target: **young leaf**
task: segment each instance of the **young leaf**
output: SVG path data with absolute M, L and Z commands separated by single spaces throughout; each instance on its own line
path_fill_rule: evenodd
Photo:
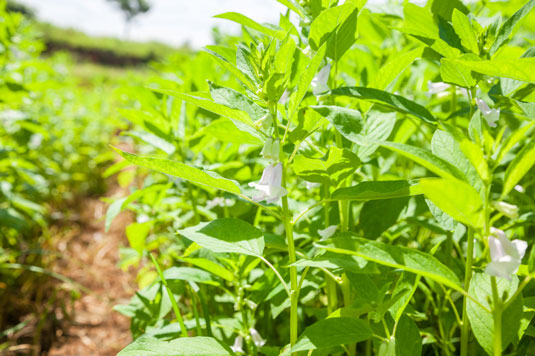
M 475 54 L 479 54 L 479 46 L 477 40 L 476 34 L 470 22 L 470 19 L 463 13 L 457 9 L 454 9 L 452 15 L 452 24 L 455 31 L 461 40 L 462 45 L 467 49 Z
M 316 111 L 332 123 L 332 124 L 341 135 L 353 142 L 358 143 L 358 138 L 357 134 L 362 130 L 363 123 L 361 114 L 359 111 L 347 108 L 336 106 L 312 106 L 308 108 Z
M 346 317 L 334 317 L 321 320 L 312 325 L 307 327 L 291 350 L 291 352 L 294 352 L 333 347 L 340 345 L 356 343 L 371 338 L 373 333 L 367 321 L 362 319 Z
M 160 172 L 191 181 L 191 182 L 230 192 L 236 194 L 240 194 L 241 190 L 237 182 L 222 177 L 214 172 L 201 170 L 202 169 L 195 168 L 186 164 L 170 160 L 137 155 L 128 153 L 114 147 L 115 150 L 124 158 L 136 165 L 147 168 L 156 170 Z
M 518 22 L 526 16 L 535 6 L 535 0 L 530 0 L 501 26 L 499 30 L 495 40 L 489 51 L 490 56 L 493 56 L 506 42 L 513 31 Z
M 337 186 L 360 166 L 360 161 L 354 153 L 347 149 L 343 149 L 331 147 L 327 155 L 324 159 L 309 158 L 302 155 L 297 155 L 294 160 L 292 167 L 296 175 L 305 180 L 310 182 L 314 182 Z
M 201 246 L 214 252 L 223 253 L 236 253 L 258 257 L 262 256 L 265 244 L 262 232 L 250 224 L 242 220 L 233 218 L 223 218 L 212 221 L 208 223 L 204 222 L 194 226 L 178 231 L 178 233 Z
M 507 195 L 524 176 L 535 164 L 535 137 L 532 138 L 520 151 L 509 165 L 505 173 L 504 185 L 503 187 L 502 196 Z
M 393 142 L 382 142 L 380 145 L 386 148 L 398 153 L 408 158 L 421 165 L 430 171 L 444 178 L 454 178 L 463 180 L 464 176 L 457 167 L 428 151 L 417 147 Z
M 322 45 L 318 50 L 308 65 L 305 70 L 300 76 L 295 94 L 291 96 L 289 103 L 289 110 L 288 110 L 290 119 L 293 117 L 299 106 L 306 94 L 314 77 L 318 71 L 325 55 L 326 49 L 326 45 Z
M 405 98 L 405 97 L 393 94 L 378 89 L 359 87 L 344 87 L 335 89 L 329 92 L 329 94 L 343 96 L 347 96 L 369 101 L 386 106 L 394 110 L 411 115 L 430 123 L 436 123 L 436 118 L 424 107 L 412 101 Z
M 470 321 L 471 328 L 478 342 L 489 355 L 492 355 L 494 351 L 493 315 L 471 300 L 468 300 L 467 307 L 467 314 Z M 502 344 L 503 350 L 516 339 L 523 313 L 523 306 L 522 297 L 518 296 L 502 314 Z M 484 273 L 474 273 L 470 284 L 469 293 L 485 307 L 490 310 L 489 300 L 492 300 L 491 277 Z M 518 285 L 518 278 L 513 276 L 511 282 L 504 278 L 497 278 L 498 291 L 498 295 L 502 296 L 506 291 L 509 298 L 514 295 Z
M 317 50 L 323 43 L 327 43 L 326 55 L 330 58 L 337 62 L 343 55 L 353 44 L 356 40 L 357 32 L 357 21 L 358 9 L 354 2 L 346 2 L 345 4 L 328 9 L 323 11 L 315 18 L 310 27 L 309 40 L 310 45 L 313 50 Z
M 358 256 L 368 260 L 388 267 L 397 268 L 425 277 L 456 290 L 461 290 L 462 288 L 459 280 L 455 273 L 431 255 L 421 251 L 400 246 L 387 244 L 362 238 L 356 237 L 350 233 L 337 234 L 334 238 L 325 241 L 325 245 L 318 244 L 317 246 L 322 249 L 333 252 Z
M 282 40 L 284 39 L 285 35 L 284 31 L 280 30 L 274 30 L 262 25 L 242 14 L 234 12 L 229 12 L 213 16 L 216 18 L 226 19 L 237 23 L 272 37 Z
M 362 207 L 359 218 L 359 226 L 363 231 L 365 238 L 371 239 L 375 239 L 380 236 L 397 222 L 400 215 L 407 205 L 408 201 L 408 197 L 374 200 L 365 202 Z
M 342 200 L 358 200 L 362 201 L 397 198 L 422 194 L 417 183 L 414 183 L 402 180 L 396 181 L 377 181 L 363 182 L 351 187 L 340 188 L 334 191 L 331 195 L 331 199 Z
M 483 227 L 484 221 L 483 203 L 480 195 L 475 189 L 465 182 L 455 179 L 437 179 L 432 178 L 420 180 L 420 186 L 426 197 L 442 210 L 456 220 L 460 222 L 471 226 L 477 229 Z
M 141 337 L 137 339 L 116 355 L 118 356 L 153 356 L 156 354 L 159 356 L 230 356 L 235 355 L 227 346 L 212 338 L 208 337 L 199 337 L 192 337 L 175 339 L 170 341 L 166 341 L 152 337 Z
M 505 59 L 485 60 L 449 59 L 450 63 L 464 67 L 475 72 L 491 76 L 514 79 L 526 82 L 535 83 L 535 71 L 533 71 L 535 64 L 535 58 L 530 57 L 528 58 Z

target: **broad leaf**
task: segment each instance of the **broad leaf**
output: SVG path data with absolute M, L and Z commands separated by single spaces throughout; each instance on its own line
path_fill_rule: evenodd
M 399 246 L 386 244 L 379 242 L 357 237 L 349 233 L 346 233 L 337 235 L 323 244 L 316 245 L 320 248 L 338 253 L 358 256 L 368 260 L 388 267 L 397 268 L 423 276 L 456 290 L 461 290 L 462 288 L 458 278 L 453 271 L 429 254 L 417 250 Z
M 460 66 L 478 73 L 484 74 L 490 76 L 515 79 L 521 81 L 535 83 L 535 71 L 532 70 L 535 66 L 535 58 L 531 57 L 527 58 L 506 59 L 484 60 L 449 59 L 450 63 Z
M 426 108 L 402 96 L 371 88 L 357 87 L 344 87 L 342 88 L 338 88 L 328 92 L 333 95 L 354 97 L 358 99 L 371 101 L 371 102 L 383 105 L 400 112 L 412 115 L 429 123 L 435 123 L 436 119 Z
M 322 12 L 315 18 L 310 27 L 309 42 L 312 49 L 317 50 L 323 43 L 327 44 L 326 56 L 337 62 L 343 55 L 353 44 L 356 40 L 357 32 L 357 21 L 358 9 L 354 2 L 346 2 L 345 4 L 333 7 Z
M 424 194 L 438 207 L 454 219 L 460 222 L 471 226 L 477 229 L 483 227 L 484 219 L 483 203 L 480 194 L 472 187 L 467 183 L 454 179 L 437 179 L 432 178 L 420 180 L 420 186 Z
M 205 337 L 197 337 L 181 338 L 169 341 L 164 341 L 160 339 L 151 337 L 140 337 L 133 342 L 116 355 L 119 356 L 173 356 L 230 356 L 235 354 L 229 348 L 213 338 Z
M 373 333 L 367 321 L 362 319 L 346 317 L 334 317 L 321 320 L 312 325 L 307 327 L 291 350 L 293 352 L 327 348 L 340 345 L 356 343 L 371 338 Z
M 505 173 L 504 185 L 503 187 L 502 196 L 504 196 L 510 192 L 515 186 L 534 165 L 535 163 L 535 138 L 532 138 L 520 151 L 509 165 Z
M 311 106 L 310 108 L 329 120 L 339 133 L 352 142 L 358 143 L 358 138 L 357 134 L 362 130 L 363 123 L 361 114 L 359 111 L 339 106 Z
M 417 147 L 393 142 L 382 142 L 381 146 L 385 147 L 408 158 L 421 165 L 430 171 L 444 178 L 451 178 L 464 179 L 464 175 L 454 166 L 448 162 L 428 151 Z
M 398 180 L 394 181 L 377 181 L 361 182 L 354 186 L 341 188 L 334 191 L 331 195 L 331 199 L 342 200 L 357 200 L 362 201 L 397 198 L 422 194 L 417 182 L 415 183 L 402 180 Z
M 280 30 L 274 30 L 270 28 L 260 24 L 244 15 L 234 12 L 229 12 L 213 16 L 216 18 L 226 19 L 237 23 L 250 28 L 257 31 L 265 34 L 269 36 L 274 37 L 280 40 L 284 39 L 285 35 L 284 31 Z
M 489 355 L 493 355 L 494 347 L 494 331 L 493 315 L 482 308 L 471 300 L 468 300 L 467 307 L 467 312 L 470 322 L 471 328 L 478 342 Z M 503 311 L 502 318 L 502 346 L 504 350 L 512 341 L 516 340 L 523 312 L 523 304 L 521 296 L 514 300 L 507 309 Z M 492 300 L 491 277 L 483 273 L 473 273 L 469 290 L 469 294 L 472 296 L 488 309 L 492 310 L 488 300 Z M 498 293 L 501 297 L 505 291 L 509 299 L 515 292 L 518 285 L 518 278 L 513 276 L 511 282 L 503 278 L 497 278 Z
M 468 50 L 476 54 L 479 54 L 479 48 L 476 33 L 472 27 L 470 20 L 466 15 L 457 9 L 454 9 L 452 15 L 452 24 L 455 31 L 461 40 L 462 45 Z
M 265 244 L 262 232 L 250 224 L 242 220 L 233 218 L 223 218 L 212 221 L 208 223 L 204 222 L 192 227 L 177 231 L 178 233 L 201 246 L 214 252 L 225 253 L 235 253 L 249 255 L 258 257 L 262 256 Z
M 114 148 L 121 156 L 136 165 L 155 170 L 173 176 L 177 177 L 199 184 L 226 191 L 236 194 L 240 194 L 241 190 L 237 182 L 224 178 L 214 172 L 206 171 L 178 162 L 170 160 L 137 155 L 128 153 L 116 148 Z
M 530 0 L 520 9 L 504 23 L 503 23 L 498 32 L 497 36 L 494 42 L 489 51 L 489 54 L 492 56 L 504 45 L 509 38 L 518 22 L 524 18 L 535 6 L 535 0 Z

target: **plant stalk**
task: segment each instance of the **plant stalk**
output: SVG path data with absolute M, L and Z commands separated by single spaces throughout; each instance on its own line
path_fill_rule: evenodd
M 464 290 L 467 294 L 469 289 L 472 275 L 472 269 L 474 249 L 474 233 L 472 228 L 468 228 L 467 238 L 468 242 L 467 247 L 467 252 L 465 268 Z M 469 333 L 470 327 L 467 312 L 467 305 L 468 299 L 466 295 L 463 298 L 463 309 L 461 329 L 461 356 L 468 356 L 468 345 Z

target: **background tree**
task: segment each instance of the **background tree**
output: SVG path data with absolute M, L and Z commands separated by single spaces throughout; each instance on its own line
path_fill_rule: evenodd
M 131 21 L 136 17 L 141 14 L 148 12 L 151 8 L 151 4 L 146 0 L 108 0 L 108 1 L 116 4 L 123 13 L 125 17 L 125 37 L 128 37 Z

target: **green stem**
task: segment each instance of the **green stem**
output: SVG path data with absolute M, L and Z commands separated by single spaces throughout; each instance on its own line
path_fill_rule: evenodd
M 472 270 L 474 247 L 474 234 L 472 228 L 468 228 L 468 232 L 467 237 L 468 241 L 467 250 L 467 254 L 465 268 L 464 291 L 468 293 L 470 285 L 472 274 Z M 468 354 L 469 323 L 467 312 L 467 305 L 468 299 L 465 295 L 463 298 L 463 309 L 461 329 L 461 356 L 467 356 Z
M 172 292 L 168 286 L 167 282 L 164 276 L 156 259 L 152 253 L 149 254 L 155 267 L 166 290 L 169 298 L 170 298 L 175 315 L 179 323 L 181 330 L 182 337 L 188 337 L 188 333 L 181 314 L 177 303 Z
M 499 295 L 497 286 L 496 277 L 491 276 L 491 282 L 493 298 L 493 310 L 492 310 L 494 322 L 494 356 L 502 356 L 502 312 L 502 301 Z
M 288 197 L 286 194 L 282 199 L 282 219 L 284 223 L 288 247 L 288 253 L 290 268 L 290 313 L 290 347 L 294 346 L 297 340 L 298 334 L 298 287 L 297 268 L 293 265 L 297 259 L 293 232 L 292 217 L 288 205 Z M 287 183 L 286 162 L 284 162 L 284 153 L 282 145 L 282 141 L 280 141 L 280 160 L 283 167 L 281 186 L 287 190 Z M 277 119 L 277 104 L 270 102 L 268 106 L 273 117 L 273 121 L 275 129 L 275 137 L 280 140 Z M 292 353 L 292 356 L 297 356 L 297 353 Z

